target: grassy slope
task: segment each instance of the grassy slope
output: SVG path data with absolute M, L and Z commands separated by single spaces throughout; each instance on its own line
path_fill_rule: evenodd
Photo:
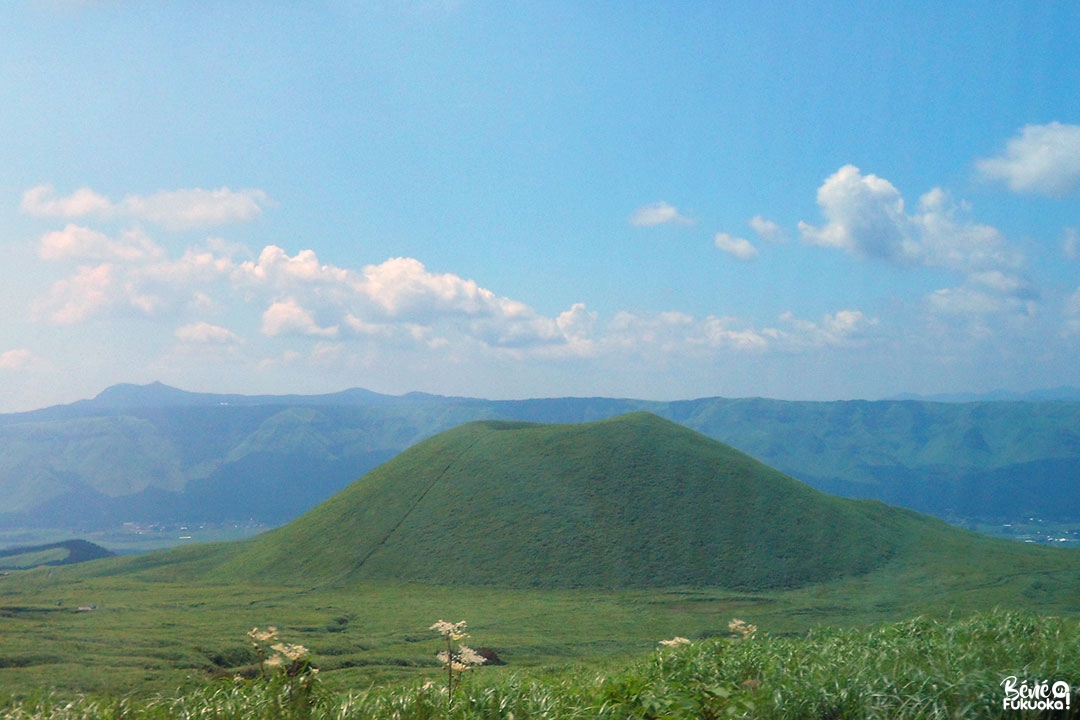
M 993 572 L 995 562 L 1019 567 L 1030 561 L 1037 567 L 1051 557 L 1034 548 L 988 540 L 905 510 L 827 496 L 791 479 L 722 444 L 651 415 L 642 413 L 576 426 L 491 422 L 474 423 L 441 434 L 407 451 L 290 525 L 253 540 L 218 572 L 215 577 L 317 585 L 347 583 L 362 579 L 406 579 L 439 584 L 505 585 L 515 587 L 624 587 L 719 586 L 733 588 L 789 587 L 862 573 L 885 566 L 957 574 Z
M 771 469 L 728 446 L 653 415 L 638 413 L 583 425 L 539 425 L 497 422 L 473 423 L 442 434 L 416 446 L 293 523 L 253 541 L 250 548 L 222 571 L 229 575 L 319 583 L 365 578 L 400 578 L 435 583 L 562 587 L 641 587 L 684 586 L 771 587 L 792 586 L 870 570 L 902 550 L 914 534 L 948 532 L 942 524 L 876 504 L 828 497 Z

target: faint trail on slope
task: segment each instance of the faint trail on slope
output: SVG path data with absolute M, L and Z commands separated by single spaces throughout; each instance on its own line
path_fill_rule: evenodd
M 460 452 L 458 456 L 452 459 L 442 471 L 431 481 L 405 513 L 401 517 L 398 522 L 385 533 L 373 547 L 358 563 L 355 569 L 360 570 L 373 555 L 384 546 L 387 541 L 401 526 L 409 516 L 419 505 L 434 486 L 445 476 L 449 469 L 470 451 L 483 437 L 476 437 L 476 439 Z

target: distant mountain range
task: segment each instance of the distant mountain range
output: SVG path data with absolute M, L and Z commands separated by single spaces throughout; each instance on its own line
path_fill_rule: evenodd
M 1003 521 L 1034 516 L 1050 520 L 1080 520 L 1080 403 L 1064 400 L 987 401 L 948 403 L 919 400 L 810 402 L 715 398 L 668 402 L 604 398 L 566 398 L 500 401 L 418 394 L 390 396 L 359 389 L 314 396 L 252 396 L 193 393 L 158 384 L 113 386 L 91 400 L 0 417 L 0 527 L 39 527 L 87 530 L 115 527 L 124 522 L 209 522 L 254 520 L 275 526 L 290 521 L 412 445 L 443 431 L 476 419 L 566 423 L 595 421 L 634 411 L 647 411 L 722 441 L 816 488 L 847 497 L 873 498 L 943 517 Z
M 1059 401 L 1080 402 L 1080 388 L 1068 386 L 1063 386 L 1055 388 L 1018 392 L 997 390 L 985 393 L 951 393 L 924 395 L 909 393 L 901 394 L 889 399 L 902 400 L 923 400 L 937 402 L 965 402 L 1006 401 L 1024 401 L 1028 402 Z

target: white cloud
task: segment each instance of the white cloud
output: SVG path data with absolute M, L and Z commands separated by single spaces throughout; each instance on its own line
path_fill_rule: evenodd
M 92 229 L 68 223 L 64 230 L 46 233 L 40 240 L 39 254 L 43 259 L 54 260 L 79 259 L 133 261 L 157 257 L 163 255 L 163 250 L 137 229 L 124 233 L 119 240 L 114 240 L 107 235 Z
M 869 331 L 878 324 L 878 319 L 867 317 L 861 310 L 845 309 L 832 314 L 827 313 L 817 322 L 797 318 L 790 310 L 782 314 L 779 319 L 793 329 L 784 332 L 782 336 L 789 347 L 833 347 L 849 345 L 865 339 Z
M 35 358 L 34 354 L 30 350 L 23 348 L 19 348 L 6 351 L 0 354 L 0 370 L 19 370 L 28 367 L 34 362 Z
M 174 335 L 180 340 L 187 343 L 202 344 L 224 344 L 240 342 L 241 338 L 235 333 L 223 327 L 201 321 L 184 325 L 176 329 Z
M 61 325 L 69 325 L 82 322 L 113 302 L 116 291 L 114 265 L 107 263 L 96 266 L 81 266 L 74 275 L 53 284 L 47 296 L 34 304 L 31 315 L 33 320 L 43 316 L 51 323 Z
M 608 350 L 641 353 L 657 351 L 670 356 L 712 355 L 718 352 L 755 353 L 772 352 L 795 353 L 819 348 L 851 346 L 866 341 L 879 321 L 858 310 L 846 309 L 824 315 L 820 321 L 801 320 L 791 312 L 784 313 L 778 318 L 781 326 L 756 328 L 733 317 L 708 316 L 701 319 L 679 312 L 668 312 L 646 315 L 618 312 L 610 323 L 602 343 Z
M 864 175 L 854 166 L 846 165 L 826 180 L 818 192 L 818 203 L 827 222 L 818 228 L 803 222 L 799 224 L 805 242 L 818 245 L 839 248 L 858 256 L 879 260 L 902 266 L 944 269 L 961 275 L 965 281 L 958 287 L 941 289 L 926 297 L 926 306 L 932 314 L 956 318 L 964 316 L 972 318 L 994 314 L 1028 317 L 1034 314 L 1038 293 L 1023 272 L 1025 258 L 996 228 L 972 221 L 968 205 L 954 202 L 944 190 L 936 188 L 921 196 L 916 213 L 908 215 L 901 193 L 888 181 L 873 175 Z M 989 325 L 983 324 L 980 332 L 989 333 Z
M 41 185 L 25 191 L 20 208 L 24 213 L 41 217 L 77 218 L 91 216 L 99 218 L 121 217 L 157 223 L 169 228 L 180 229 L 249 222 L 257 219 L 271 202 L 264 191 L 256 189 L 231 190 L 226 187 L 210 190 L 197 188 L 163 191 L 148 196 L 130 195 L 118 203 L 87 188 L 82 188 L 65 197 L 57 197 L 52 185 Z
M 514 317 L 526 312 L 525 306 L 507 298 L 501 298 L 490 290 L 480 287 L 475 281 L 464 279 L 454 274 L 429 272 L 421 262 L 413 258 L 400 257 L 390 259 L 380 264 L 364 266 L 355 287 L 389 317 L 423 320 L 446 314 L 471 316 Z
M 132 313 L 171 320 L 177 358 L 218 346 L 221 357 L 242 358 L 234 346 L 244 343 L 251 357 L 278 358 L 261 363 L 264 370 L 292 362 L 307 362 L 323 367 L 338 363 L 369 363 L 391 356 L 432 367 L 437 361 L 458 364 L 485 361 L 560 361 L 583 357 L 600 361 L 635 355 L 665 363 L 684 357 L 706 360 L 720 353 L 800 352 L 804 349 L 855 342 L 872 322 L 857 311 L 841 311 L 814 323 L 784 316 L 776 327 L 758 327 L 734 317 L 697 317 L 675 311 L 641 314 L 621 312 L 605 320 L 581 302 L 551 316 L 453 273 L 432 271 L 416 258 L 398 257 L 352 269 L 321 262 L 313 249 L 303 249 L 291 255 L 276 244 L 265 246 L 253 260 L 247 249 L 212 238 L 173 257 L 138 230 L 114 236 L 70 223 L 65 229 L 42 237 L 39 256 L 52 260 L 97 261 L 77 268 L 34 304 L 33 319 L 70 325 L 109 313 Z M 717 247 L 742 259 L 752 258 L 758 250 L 748 240 L 721 233 L 716 236 Z M 236 329 L 205 320 L 209 313 L 229 315 Z M 237 325 L 246 314 L 252 325 L 246 332 Z M 761 233 L 770 233 L 768 221 L 755 222 Z M 33 202 L 46 203 L 46 195 L 31 197 Z M 1007 277 L 987 279 L 1006 284 Z M 286 337 L 288 348 L 278 347 Z
M 706 347 L 712 349 L 727 348 L 739 351 L 766 351 L 774 341 L 780 337 L 775 329 L 767 328 L 761 331 L 751 328 L 738 328 L 736 319 L 710 316 L 701 321 L 701 337 Z
M 1051 196 L 1062 196 L 1074 190 L 1080 183 L 1080 126 L 1053 122 L 1043 125 L 1027 125 L 1020 130 L 1019 134 L 1008 140 L 1004 153 L 998 156 L 977 161 L 976 168 L 984 178 L 1005 181 L 1013 192 L 1031 192 Z
M 651 227 L 670 223 L 684 225 L 692 224 L 692 220 L 684 216 L 673 206 L 663 201 L 660 201 L 637 208 L 630 216 L 629 220 L 630 224 L 639 227 Z
M 236 267 L 231 258 L 219 255 L 208 249 L 188 248 L 178 260 L 163 260 L 131 268 L 128 273 L 140 281 L 161 283 L 177 286 L 193 286 L 207 284 L 231 276 L 235 271 Z M 200 297 L 200 302 L 205 302 L 208 296 L 196 290 Z
M 786 242 L 786 237 L 782 229 L 778 224 L 759 215 L 751 218 L 747 223 L 761 239 L 768 242 L 777 243 Z
M 909 239 L 908 220 L 904 211 L 904 201 L 898 190 L 889 182 L 872 174 L 864 176 L 854 165 L 846 165 L 827 179 L 817 192 L 817 202 L 826 220 L 826 224 L 818 228 L 801 221 L 799 227 L 804 241 L 814 245 L 837 248 L 868 257 L 904 263 L 912 262 L 918 257 L 918 250 Z
M 320 263 L 315 252 L 309 249 L 303 250 L 291 257 L 280 247 L 270 244 L 262 250 L 257 261 L 248 261 L 241 264 L 237 271 L 236 278 L 259 282 L 267 282 L 277 288 L 289 288 L 297 283 L 306 284 L 316 283 L 345 285 L 349 284 L 352 274 L 347 270 Z
M 562 312 L 555 321 L 559 329 L 568 340 L 579 342 L 586 342 L 594 335 L 598 317 L 597 313 L 587 310 L 585 303 L 575 303 L 569 310 Z
M 78 323 L 112 309 L 132 308 L 146 315 L 217 307 L 230 296 L 246 305 L 265 302 L 261 332 L 269 336 L 288 334 L 334 337 L 343 328 L 355 336 L 376 335 L 431 344 L 432 338 L 447 331 L 492 346 L 523 348 L 539 344 L 567 344 L 570 340 L 555 318 L 542 316 L 525 303 L 499 295 L 453 273 L 432 273 L 414 258 L 395 258 L 356 271 L 321 263 L 313 250 L 303 250 L 291 256 L 278 246 L 265 246 L 256 261 L 234 262 L 235 248 L 228 249 L 228 256 L 209 248 L 188 248 L 179 259 L 160 257 L 155 245 L 121 244 L 96 231 L 81 229 L 48 237 L 42 254 L 50 257 L 109 256 L 117 261 L 79 270 L 71 277 L 55 284 L 47 297 L 38 302 L 36 317 L 64 324 Z M 326 318 L 329 322 L 317 323 L 315 316 Z
M 981 316 L 1009 314 L 1023 316 L 1032 316 L 1035 311 L 1035 303 L 1032 299 L 1008 293 L 1003 294 L 992 286 L 972 282 L 958 287 L 940 289 L 927 295 L 927 302 L 933 313 L 948 316 Z
M 262 333 L 269 336 L 294 333 L 304 335 L 326 337 L 334 337 L 338 335 L 339 330 L 337 326 L 323 327 L 319 325 L 310 311 L 304 308 L 293 298 L 273 302 L 262 315 Z
M 943 268 L 964 273 L 969 273 L 989 269 L 1018 269 L 1025 263 L 1021 253 L 1009 245 L 1002 234 L 996 228 L 971 221 L 963 217 L 969 208 L 952 203 L 947 193 L 937 188 L 920 197 L 919 213 L 911 218 L 908 226 L 911 232 L 910 244 L 913 259 L 926 266 Z
M 269 204 L 269 199 L 265 192 L 255 189 L 233 191 L 226 187 L 212 190 L 198 188 L 159 192 L 146 197 L 133 195 L 125 198 L 122 204 L 123 211 L 130 216 L 159 223 L 168 227 L 182 228 L 205 227 L 250 222 L 261 217 L 264 207 Z
M 715 235 L 714 242 L 715 246 L 720 250 L 740 260 L 746 261 L 755 258 L 759 251 L 746 239 L 739 237 L 735 237 L 727 233 L 720 232 Z
M 970 284 L 988 289 L 1000 295 L 1013 297 L 1018 299 L 1027 300 L 1034 299 L 1037 295 L 1026 280 L 1019 276 L 997 270 L 989 270 L 972 274 L 967 278 Z
M 75 218 L 90 215 L 106 216 L 113 213 L 114 207 L 109 199 L 87 188 L 81 188 L 69 196 L 62 198 L 55 197 L 55 189 L 50 185 L 40 185 L 24 192 L 20 208 L 26 214 L 43 217 Z

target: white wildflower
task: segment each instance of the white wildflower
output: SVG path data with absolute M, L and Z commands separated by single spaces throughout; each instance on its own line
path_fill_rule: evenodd
M 291 661 L 297 661 L 309 653 L 308 649 L 302 645 L 296 644 L 291 644 L 279 643 L 272 646 L 272 649 Z
M 247 634 L 252 640 L 254 644 L 266 643 L 277 638 L 277 627 L 271 626 L 262 631 L 257 627 L 252 628 Z
M 459 647 L 458 657 L 461 662 L 467 665 L 472 666 L 482 665 L 485 661 L 485 658 L 473 649 L 463 645 Z
M 685 645 L 690 644 L 690 640 L 683 637 L 677 636 L 669 640 L 664 640 L 659 642 L 660 645 L 669 647 L 674 646 Z
M 455 623 L 440 620 L 431 626 L 429 629 L 436 631 L 445 637 L 453 641 L 459 641 L 469 636 L 465 631 L 466 626 L 466 622 L 462 621 Z
M 729 630 L 732 634 L 737 635 L 744 639 L 748 639 L 754 635 L 757 631 L 757 626 L 747 623 L 740 619 L 733 619 L 729 624 Z

